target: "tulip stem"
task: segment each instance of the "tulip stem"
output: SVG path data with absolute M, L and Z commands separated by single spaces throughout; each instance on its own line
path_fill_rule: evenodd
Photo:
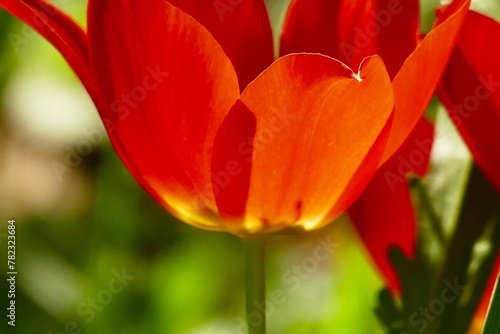
M 267 239 L 265 238 L 260 238 L 258 239 L 248 239 L 244 240 L 245 251 L 246 253 L 246 318 L 248 326 L 248 334 L 265 334 L 266 330 L 265 289 L 265 255 Z

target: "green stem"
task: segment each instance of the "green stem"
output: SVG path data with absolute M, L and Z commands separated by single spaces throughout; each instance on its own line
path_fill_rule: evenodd
M 427 214 L 430 225 L 438 241 L 440 246 L 443 247 L 446 240 L 446 236 L 443 228 L 441 219 L 436 212 L 435 208 L 429 195 L 429 191 L 427 185 L 421 180 L 417 178 L 411 179 L 411 181 L 416 189 L 416 193 L 418 197 L 420 204 L 425 210 Z
M 467 314 L 462 312 L 465 308 L 460 303 L 468 304 L 471 300 L 470 295 L 474 290 L 469 272 L 470 264 L 474 256 L 474 247 L 484 235 L 492 219 L 497 213 L 500 206 L 500 199 L 495 191 L 484 177 L 475 164 L 471 170 L 467 187 L 462 202 L 461 211 L 451 238 L 447 244 L 444 261 L 439 266 L 438 278 L 432 294 L 429 300 L 440 299 L 444 281 L 456 282 L 460 285 L 466 285 L 465 289 L 455 301 L 447 304 L 444 310 L 435 321 L 429 323 L 428 333 L 454 333 L 449 325 L 462 320 L 468 327 L 473 317 L 473 311 Z M 483 291 L 487 280 L 480 280 L 482 287 L 478 286 L 476 291 Z M 462 328 L 459 333 L 466 333 Z M 480 300 L 476 298 L 475 304 Z
M 262 238 L 260 239 L 250 239 L 244 240 L 244 247 L 245 245 L 247 271 L 246 276 L 246 318 L 248 326 L 248 334 L 265 334 L 266 330 L 265 290 L 265 254 L 267 239 Z

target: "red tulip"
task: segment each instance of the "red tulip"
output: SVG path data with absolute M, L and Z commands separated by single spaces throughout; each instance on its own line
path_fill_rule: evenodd
M 415 1 L 383 0 L 359 1 L 293 0 L 288 12 L 282 37 L 281 53 L 298 52 L 320 52 L 338 59 L 355 68 L 364 57 L 371 54 L 380 54 L 391 78 L 395 96 L 394 119 L 389 140 L 381 164 L 385 163 L 361 196 L 349 210 L 349 214 L 369 252 L 391 288 L 398 290 L 399 286 L 394 272 L 389 262 L 387 253 L 390 245 L 397 246 L 408 256 L 413 256 L 415 240 L 415 217 L 405 177 L 409 173 L 426 174 L 433 137 L 433 127 L 421 117 L 434 91 L 451 51 L 459 27 L 469 5 L 469 1 L 456 1 L 442 13 L 432 31 L 423 39 L 419 41 L 419 3 Z M 408 138 L 409 129 L 414 129 L 412 136 Z
M 475 12 L 470 11 L 467 15 L 463 26 L 438 91 L 438 96 L 446 107 L 451 118 L 470 150 L 476 163 L 497 191 L 500 192 L 500 139 L 500 24 L 491 18 Z M 497 275 L 500 271 L 500 253 L 496 264 L 475 321 L 482 324 Z
M 345 211 L 361 192 L 381 164 L 390 158 L 407 138 L 419 119 L 433 90 L 469 4 L 467 0 L 456 1 L 441 15 L 438 27 L 417 46 L 405 47 L 404 57 L 384 58 L 388 71 L 379 57 L 372 55 L 386 49 L 372 48 L 353 62 L 344 60 L 356 73 L 343 63 L 325 55 L 300 53 L 283 56 L 272 63 L 271 31 L 262 0 L 231 2 L 217 1 L 202 5 L 193 1 L 90 0 L 88 8 L 88 32 L 83 31 L 69 18 L 45 1 L 25 0 L 0 0 L 0 5 L 39 31 L 61 51 L 82 81 L 94 100 L 116 150 L 136 179 L 169 211 L 187 223 L 206 229 L 227 230 L 239 235 L 266 233 L 287 229 L 310 230 L 324 225 Z M 383 34 L 384 40 L 407 44 L 399 34 Z M 285 35 L 296 26 L 289 19 L 285 28 Z M 309 39 L 321 30 L 312 30 Z M 353 11 L 349 16 L 356 23 Z M 342 14 L 348 13 L 342 4 Z M 369 22 L 364 17 L 359 23 Z

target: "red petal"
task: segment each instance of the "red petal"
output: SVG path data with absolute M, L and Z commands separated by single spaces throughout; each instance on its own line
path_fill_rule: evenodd
M 412 1 L 380 0 L 360 1 L 346 0 L 341 1 L 321 0 L 293 0 L 288 9 L 281 41 L 280 55 L 296 52 L 316 52 L 328 55 L 340 60 L 353 68 L 357 68 L 362 59 L 373 54 L 377 54 L 381 56 L 391 77 L 395 76 L 406 58 L 416 48 L 419 17 L 419 7 L 418 1 Z
M 267 10 L 263 0 L 249 0 L 239 1 L 217 0 L 204 1 L 196 0 L 166 0 L 193 17 L 213 34 L 231 60 L 238 75 L 241 91 L 274 61 L 273 37 Z
M 340 41 L 339 22 L 339 18 L 345 1 L 303 0 L 292 0 L 288 8 L 282 31 L 280 47 L 280 55 L 284 55 L 292 53 L 304 52 L 321 53 L 343 61 L 349 65 L 350 61 L 340 54 L 338 47 Z
M 398 246 L 408 257 L 412 257 L 414 253 L 416 224 L 415 215 L 406 180 L 407 173 L 416 173 L 422 176 L 426 173 L 428 167 L 434 132 L 431 124 L 422 119 L 406 142 L 400 149 L 378 172 L 364 192 L 349 210 L 350 216 L 367 249 L 370 253 L 375 263 L 384 276 L 390 288 L 397 291 L 399 286 L 395 273 L 388 259 L 388 251 L 390 246 Z
M 216 131 L 225 116 L 239 96 L 239 92 L 236 74 L 230 61 L 210 33 L 190 16 L 163 0 L 152 0 L 147 2 L 126 0 L 91 0 L 89 4 L 89 34 L 91 57 L 100 91 L 103 96 L 100 112 L 117 151 L 138 180 L 169 209 L 185 221 L 207 228 L 222 228 L 215 219 L 216 208 L 213 196 L 210 172 L 211 151 Z
M 221 190 L 224 195 L 216 197 L 217 204 L 222 215 L 237 217 L 227 221 L 228 227 L 238 234 L 269 232 L 290 227 L 309 230 L 318 227 L 336 202 L 380 134 L 392 112 L 393 102 L 390 80 L 380 57 L 374 57 L 366 60 L 361 71 L 362 80 L 343 64 L 333 59 L 321 55 L 302 54 L 287 56 L 280 59 L 247 87 L 242 96 L 223 123 L 214 147 L 214 158 L 221 157 L 238 161 L 243 157 L 251 160 L 251 173 L 249 187 L 228 187 Z M 253 113 L 256 121 L 255 138 L 245 140 L 245 136 L 241 136 L 236 151 L 234 145 L 235 133 L 250 134 L 241 118 L 249 119 L 248 113 Z M 220 200 L 232 196 L 242 202 L 238 204 L 239 212 L 234 210 L 235 202 Z M 224 166 L 228 161 L 213 162 L 213 166 Z M 234 152 L 229 155 L 221 152 Z
M 246 206 L 250 184 L 253 153 L 251 149 L 256 132 L 256 119 L 253 113 L 239 100 L 227 116 L 219 129 L 214 142 L 214 148 L 211 167 L 213 178 L 213 185 L 218 207 L 223 209 L 220 213 L 225 220 L 240 220 L 244 219 Z
M 43 0 L 0 0 L 0 7 L 4 9 L 24 22 L 43 36 L 58 49 L 78 76 L 93 99 L 97 102 L 97 97 L 94 82 L 89 72 L 89 58 L 87 40 L 87 36 L 81 27 L 71 18 L 47 1 Z
M 469 12 L 459 38 L 457 46 L 454 51 L 442 80 L 442 86 L 437 93 L 447 108 L 450 115 L 472 153 L 478 165 L 500 193 L 500 142 L 499 138 L 500 126 L 500 24 L 492 19 L 475 12 Z
M 393 126 L 385 154 L 382 163 L 388 160 L 399 148 L 405 141 L 423 114 L 433 94 L 450 55 L 457 36 L 470 4 L 470 0 L 457 0 L 445 9 L 438 19 L 437 25 L 422 41 L 416 49 L 407 59 L 393 81 L 395 100 L 395 109 Z

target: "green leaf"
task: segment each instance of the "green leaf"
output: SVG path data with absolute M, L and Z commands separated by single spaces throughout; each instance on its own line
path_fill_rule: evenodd
M 496 334 L 500 333 L 500 275 L 498 275 L 497 282 L 494 291 L 490 306 L 487 314 L 486 323 L 482 333 L 485 334 Z

